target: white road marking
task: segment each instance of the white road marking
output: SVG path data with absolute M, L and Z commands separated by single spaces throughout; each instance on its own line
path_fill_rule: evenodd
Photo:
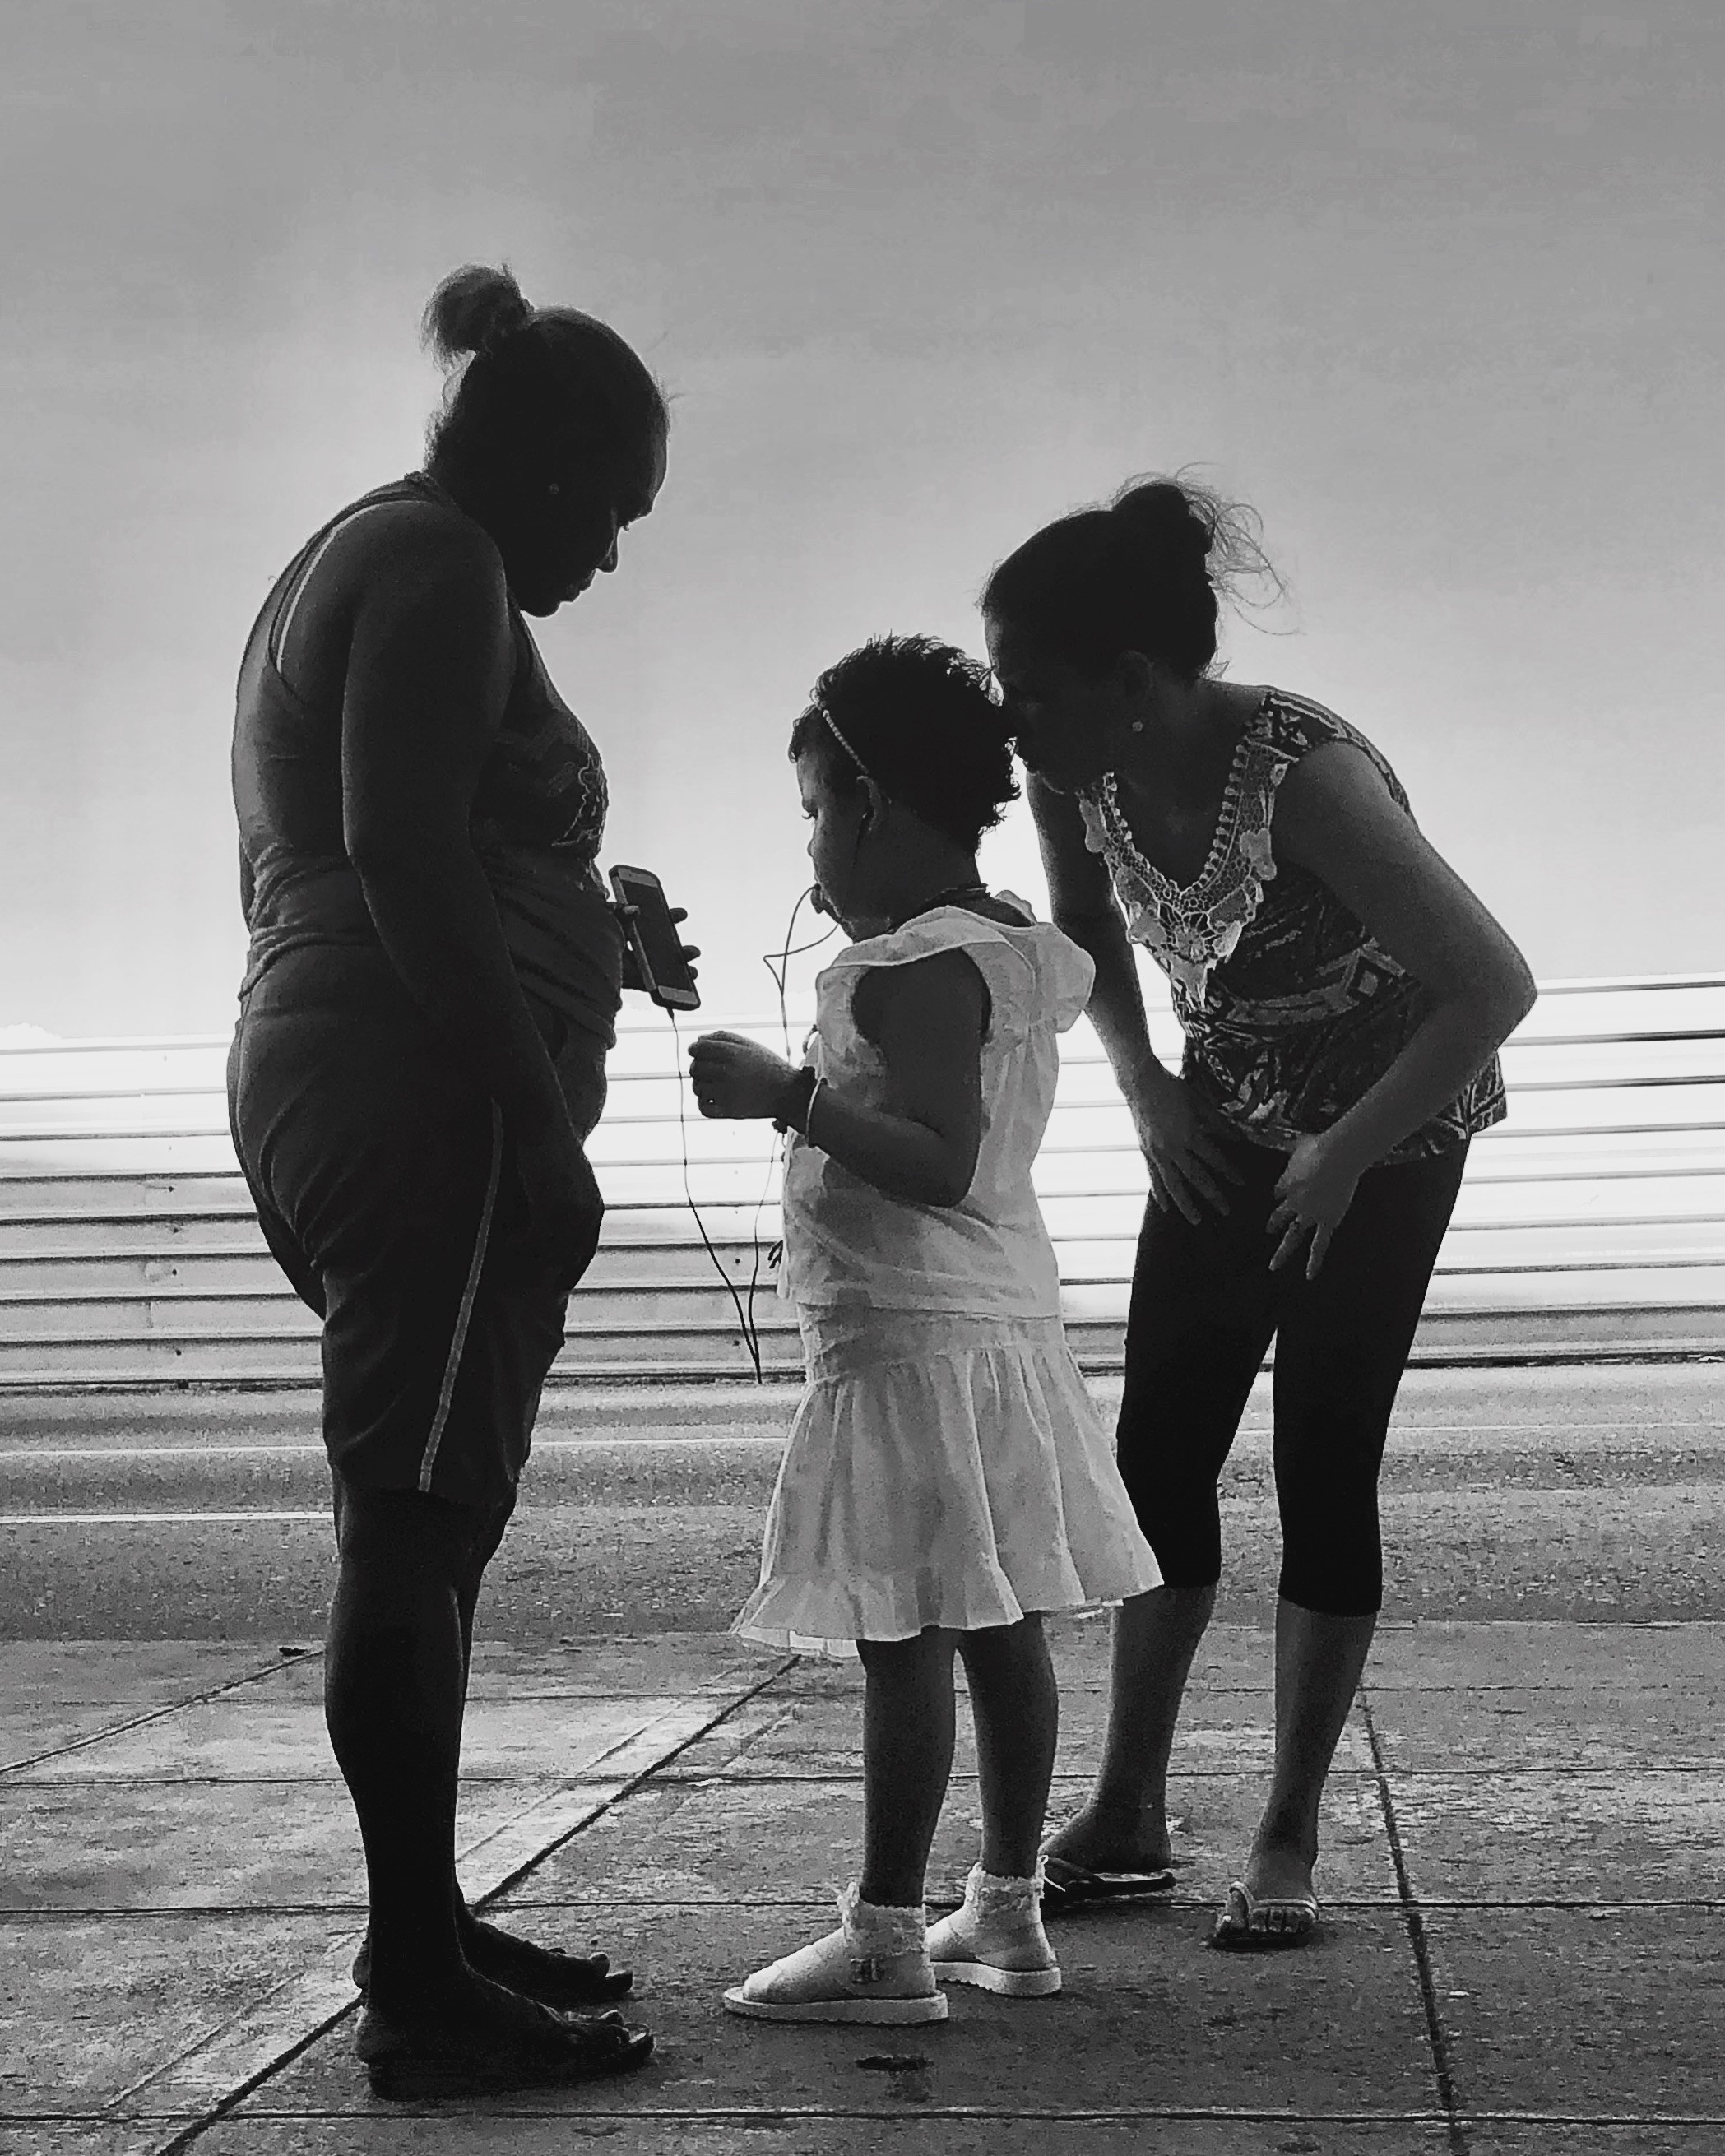
M 57 1447 L 13 1447 L 0 1449 L 0 1469 L 13 1464 L 88 1460 L 219 1460 L 239 1457 L 295 1459 L 326 1457 L 323 1445 L 193 1445 Z M 535 1441 L 531 1455 L 536 1459 L 548 1452 L 579 1451 L 601 1447 L 655 1443 L 695 1446 L 703 1444 L 782 1445 L 784 1437 L 777 1432 L 721 1431 L 685 1438 L 659 1432 Z M 1564 1423 L 1550 1427 L 1568 1429 L 1574 1426 Z
M 331 1516 L 328 1507 L 317 1510 L 280 1511 L 98 1512 L 36 1512 L 0 1514 L 0 1527 L 192 1524 L 272 1522 L 329 1522 Z
M 1668 1430 L 1690 1438 L 1725 1432 L 1725 1424 L 1714 1420 L 1650 1421 L 1645 1419 L 1601 1421 L 1579 1419 L 1497 1424 L 1409 1422 L 1392 1426 L 1391 1438 L 1464 1435 L 1476 1439 L 1560 1435 L 1573 1438 L 1630 1434 L 1643 1437 Z M 15 1465 L 91 1460 L 116 1461 L 194 1459 L 211 1461 L 241 1457 L 324 1458 L 322 1445 L 198 1445 L 116 1447 L 0 1448 L 0 1470 Z M 703 1445 L 781 1446 L 785 1440 L 778 1433 L 716 1431 L 686 1437 L 650 1432 L 535 1441 L 532 1455 L 657 1444 L 698 1447 Z M 1240 1437 L 1269 1436 L 1271 1424 L 1253 1419 L 1240 1424 Z

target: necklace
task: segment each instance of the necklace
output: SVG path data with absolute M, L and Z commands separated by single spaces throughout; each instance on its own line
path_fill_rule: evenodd
M 968 899 L 987 898 L 991 896 L 986 885 L 979 880 L 946 887 L 913 908 L 894 923 L 895 929 L 902 927 L 911 920 L 944 905 L 960 903 Z

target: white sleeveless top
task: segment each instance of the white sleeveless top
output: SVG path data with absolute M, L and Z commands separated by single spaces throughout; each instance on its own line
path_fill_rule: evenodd
M 1060 1316 L 1056 1260 L 1030 1178 L 1053 1103 L 1059 1069 L 1058 1037 L 1086 1010 L 1095 970 L 1090 957 L 1058 929 L 1040 921 L 1009 927 L 953 906 L 920 915 L 896 932 L 855 943 L 818 978 L 816 1019 L 809 1059 L 834 1094 L 869 1106 L 884 1106 L 885 1069 L 880 1052 L 855 1026 L 851 999 L 865 972 L 963 949 L 980 971 L 990 994 L 990 1018 L 981 1054 L 982 1134 L 976 1171 L 966 1198 L 953 1207 L 918 1204 L 888 1196 L 794 1133 L 788 1144 L 783 1191 L 784 1250 L 779 1292 L 803 1306 L 960 1312 L 1009 1322 Z M 1029 912 L 1023 901 L 1002 892 L 1002 901 Z

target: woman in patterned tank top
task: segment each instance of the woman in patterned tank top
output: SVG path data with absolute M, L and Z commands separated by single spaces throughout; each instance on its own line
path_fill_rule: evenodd
M 1276 1640 L 1277 1740 L 1271 1792 L 1241 1877 L 1229 1888 L 1212 1942 L 1230 1948 L 1293 1945 L 1314 1931 L 1319 1799 L 1373 1637 L 1383 1586 L 1376 1488 L 1389 1416 L 1472 1137 L 1505 1112 L 1496 1050 L 1534 1001 L 1527 967 L 1502 929 L 1421 834 L 1385 758 L 1346 721 L 1304 697 L 1217 678 L 1218 593 L 1266 564 L 1251 516 L 1185 483 L 1154 480 L 1041 529 L 993 572 L 982 600 L 993 669 L 1024 763 L 1056 921 L 1096 962 L 1090 1014 L 1133 1118 L 1152 1184 L 1134 1275 L 1118 1435 L 1119 1464 L 1165 1581 L 1118 1613 L 1108 1741 L 1092 1799 L 1048 1844 L 1046 1909 L 1172 1887 L 1165 1778 L 1179 1701 L 1221 1573 L 1218 1480 L 1263 1356 L 1275 1337 L 1274 1459 L 1283 1538 Z M 1143 943 L 1168 976 L 1186 1045 L 1178 1076 L 1153 1053 L 1131 944 Z

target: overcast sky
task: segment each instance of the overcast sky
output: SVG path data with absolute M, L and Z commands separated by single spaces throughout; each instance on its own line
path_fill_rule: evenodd
M 1229 639 L 1231 669 L 1331 702 L 1391 755 L 1425 825 L 1548 976 L 1725 968 L 1722 357 L 1725 9 L 1707 0 L 1620 11 L 1518 0 L 261 0 L 245 5 L 10 0 L 0 18 L 4 513 L 0 527 L 0 1020 L 74 1034 L 225 1029 L 241 959 L 227 762 L 234 675 L 249 622 L 278 567 L 341 501 L 416 463 L 439 378 L 416 345 L 417 316 L 437 277 L 462 260 L 507 259 L 531 299 L 597 311 L 638 345 L 675 399 L 670 477 L 655 516 L 626 540 L 623 570 L 544 630 L 547 658 L 605 752 L 615 803 L 607 856 L 655 865 L 696 919 L 715 1009 L 765 1008 L 760 960 L 806 875 L 784 736 L 816 672 L 872 631 L 924 629 L 978 646 L 974 594 L 993 562 L 1042 521 L 1141 470 L 1193 464 L 1257 506 L 1291 601 Z M 1021 810 L 987 865 L 1033 896 L 1040 891 Z

